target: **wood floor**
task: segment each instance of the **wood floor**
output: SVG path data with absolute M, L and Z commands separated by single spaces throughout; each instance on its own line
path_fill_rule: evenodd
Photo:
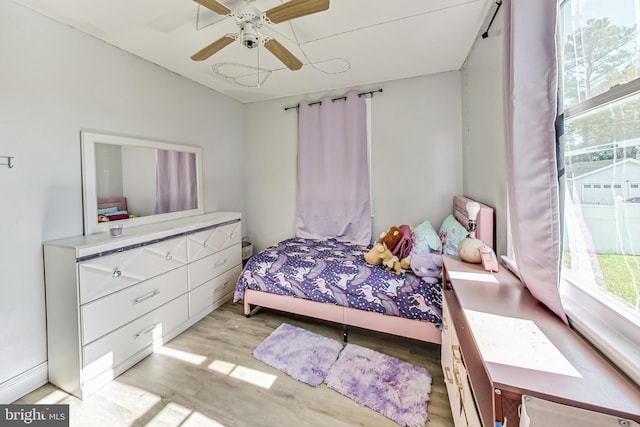
M 262 309 L 248 320 L 242 313 L 242 305 L 229 302 L 218 309 L 87 399 L 81 401 L 48 384 L 23 397 L 15 403 L 69 403 L 71 426 L 111 427 L 128 426 L 221 426 L 232 427 L 255 426 L 313 426 L 326 427 L 349 426 L 399 426 L 396 423 L 322 385 L 314 388 L 293 379 L 253 358 L 252 350 L 282 323 L 289 323 L 338 340 L 342 340 L 342 325 Z M 426 427 L 451 427 L 453 423 L 440 363 L 440 346 L 350 327 L 349 341 L 424 367 L 432 374 L 433 380 Z M 229 375 L 235 367 L 235 374 L 248 367 L 269 378 L 276 377 L 270 388 L 264 388 Z M 245 379 L 251 380 L 255 376 L 244 374 Z

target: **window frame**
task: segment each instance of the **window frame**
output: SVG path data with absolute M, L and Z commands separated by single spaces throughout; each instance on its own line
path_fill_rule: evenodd
M 613 298 L 591 289 L 587 286 L 581 286 L 569 276 L 562 274 L 561 268 L 560 293 L 562 302 L 572 327 L 607 357 L 635 383 L 640 386 L 640 342 L 634 342 L 634 337 L 640 336 L 640 321 L 626 314 L 627 308 Z M 640 93 L 640 78 L 636 78 L 630 82 L 612 87 L 607 91 L 563 110 L 565 121 L 570 118 Z

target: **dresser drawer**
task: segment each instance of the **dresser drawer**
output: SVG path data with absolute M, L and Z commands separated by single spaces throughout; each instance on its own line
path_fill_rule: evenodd
M 236 282 L 240 274 L 242 269 L 241 265 L 237 265 L 236 267 L 207 282 L 193 290 L 189 293 L 190 317 L 230 296 L 234 291 Z
M 236 222 L 220 226 L 193 234 L 188 236 L 188 258 L 190 262 L 200 259 L 226 248 L 241 243 L 241 222 Z
M 103 372 L 112 370 L 121 363 L 137 353 L 147 348 L 149 354 L 156 347 L 165 343 L 162 338 L 188 320 L 188 299 L 186 294 L 129 323 L 88 345 L 83 347 L 83 365 L 82 380 L 85 384 L 91 379 Z
M 236 266 L 241 264 L 241 245 L 235 245 L 233 246 L 198 260 L 188 265 L 189 273 L 189 288 L 193 289 L 224 272 Z
M 83 343 L 87 344 L 103 335 L 177 297 L 187 292 L 187 267 L 183 266 L 164 274 L 150 279 L 82 306 L 81 310 Z
M 185 265 L 187 257 L 186 237 L 180 237 L 97 258 L 79 263 L 78 269 L 80 288 L 80 303 L 83 304 L 181 266 Z

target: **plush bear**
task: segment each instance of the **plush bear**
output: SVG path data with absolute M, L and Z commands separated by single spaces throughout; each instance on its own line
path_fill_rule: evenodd
M 381 233 L 380 237 L 377 242 L 386 245 L 387 248 L 392 251 L 394 250 L 402 238 L 403 236 L 403 231 L 399 227 L 395 226 L 391 226 L 389 229 L 382 233 Z

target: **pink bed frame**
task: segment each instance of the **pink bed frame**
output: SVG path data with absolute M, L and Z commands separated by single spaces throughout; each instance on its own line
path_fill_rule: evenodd
M 442 333 L 434 323 L 398 317 L 336 305 L 297 298 L 292 296 L 272 294 L 246 288 L 244 294 L 244 313 L 248 318 L 251 313 L 251 306 L 263 307 L 338 323 L 347 326 L 353 326 L 432 343 L 441 344 L 442 340 Z M 493 249 L 494 244 L 493 229 L 493 208 L 480 203 L 481 208 L 477 218 L 477 224 L 476 237 L 482 240 Z M 472 200 L 462 196 L 455 196 L 453 202 L 453 214 L 463 226 L 468 226 L 468 219 L 466 215 L 466 203 Z

